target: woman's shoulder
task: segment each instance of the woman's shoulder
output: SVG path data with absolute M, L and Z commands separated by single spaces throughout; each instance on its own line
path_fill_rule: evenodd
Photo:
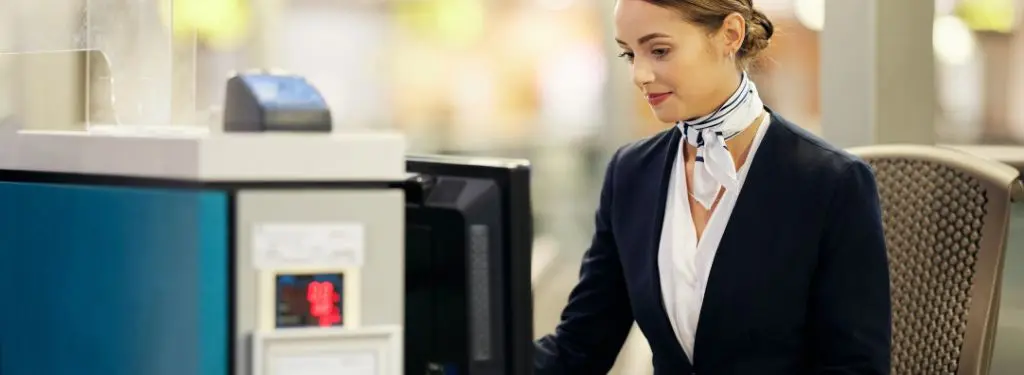
M 659 161 L 665 157 L 666 153 L 672 149 L 673 145 L 677 147 L 681 139 L 681 135 L 674 125 L 655 134 L 627 143 L 619 147 L 613 157 L 612 162 L 615 167 L 622 165 L 627 168 L 635 167 L 655 161 Z
M 792 192 L 806 202 L 818 202 L 824 204 L 829 200 L 837 199 L 863 201 L 877 195 L 876 183 L 872 167 L 859 157 L 831 143 L 817 135 L 773 113 L 772 126 L 776 137 L 771 146 L 771 167 L 779 172 L 776 182 L 785 185 L 785 190 Z M 770 155 L 761 155 L 760 149 L 757 157 Z
M 806 172 L 821 176 L 838 177 L 852 169 L 869 168 L 867 164 L 860 158 L 824 139 L 820 136 L 809 131 L 805 128 L 790 121 L 778 114 L 772 112 L 772 120 L 770 132 L 773 137 L 769 146 L 779 163 L 785 163 L 796 172 Z
M 838 173 L 854 165 L 864 163 L 860 158 L 835 145 L 775 112 L 770 112 L 771 121 L 764 137 L 762 138 L 757 157 L 769 155 L 773 162 L 784 163 L 813 164 L 819 168 L 823 167 Z M 614 153 L 613 163 L 634 166 L 660 160 L 678 146 L 681 136 L 680 132 L 673 126 L 654 134 L 625 144 Z

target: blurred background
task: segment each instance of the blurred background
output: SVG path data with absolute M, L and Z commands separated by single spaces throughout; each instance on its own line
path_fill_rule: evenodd
M 536 335 L 552 332 L 573 283 L 592 230 L 592 218 L 604 163 L 617 146 L 667 127 L 652 118 L 646 102 L 632 86 L 627 65 L 616 58 L 611 26 L 612 0 L 3 0 L 0 4 L 0 121 L 19 121 L 29 126 L 63 116 L 85 116 L 90 123 L 205 126 L 218 123 L 225 79 L 231 72 L 263 67 L 282 69 L 306 76 L 323 92 L 335 115 L 336 127 L 358 130 L 394 129 L 406 133 L 414 153 L 450 153 L 525 158 L 533 163 L 536 246 L 534 268 Z M 930 131 L 938 143 L 1024 145 L 1024 34 L 1020 30 L 1024 0 L 913 0 L 932 25 L 928 71 L 933 71 L 934 122 Z M 777 30 L 770 49 L 752 71 L 766 104 L 813 132 L 822 132 L 822 35 L 830 2 L 852 0 L 757 0 L 753 3 L 773 20 Z M 648 372 L 650 360 L 642 338 L 634 334 L 621 356 L 616 372 L 630 375 Z M 84 74 L 86 101 L 74 98 L 71 82 L 84 81 L 74 74 Z M 53 111 L 56 102 L 82 106 L 79 112 Z M 81 64 L 81 71 L 52 69 L 58 64 Z

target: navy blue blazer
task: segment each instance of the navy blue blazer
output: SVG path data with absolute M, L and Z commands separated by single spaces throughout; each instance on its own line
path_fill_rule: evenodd
M 662 298 L 657 257 L 672 162 L 678 153 L 681 133 L 674 128 L 619 149 L 608 166 L 596 216 L 596 233 L 582 263 L 579 281 L 571 293 L 555 333 L 536 341 L 535 368 L 537 375 L 604 374 L 610 370 L 635 319 L 653 350 L 653 366 L 657 375 L 698 374 L 719 375 L 890 374 L 891 316 L 888 264 L 875 177 L 867 164 L 772 113 L 771 123 L 757 151 L 712 265 L 697 326 L 693 359 L 687 358 L 671 327 Z

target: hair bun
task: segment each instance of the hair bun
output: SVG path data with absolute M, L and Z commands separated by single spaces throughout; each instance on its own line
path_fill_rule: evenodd
M 758 54 L 769 46 L 770 40 L 774 33 L 774 25 L 763 12 L 756 9 L 751 8 L 751 14 L 750 18 L 747 22 L 747 32 L 745 38 L 738 54 L 743 60 L 750 60 L 756 57 Z
M 764 13 L 756 9 L 752 9 L 752 21 L 763 28 L 765 31 L 765 38 L 769 39 L 773 36 L 774 32 L 774 26 L 773 24 Z

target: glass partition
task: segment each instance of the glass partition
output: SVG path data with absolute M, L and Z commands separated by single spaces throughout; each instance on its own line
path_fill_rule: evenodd
M 195 116 L 195 33 L 175 19 L 175 0 L 5 0 L 0 5 L 0 117 L 5 123 L 31 129 L 82 129 L 86 125 L 152 125 L 191 124 Z

